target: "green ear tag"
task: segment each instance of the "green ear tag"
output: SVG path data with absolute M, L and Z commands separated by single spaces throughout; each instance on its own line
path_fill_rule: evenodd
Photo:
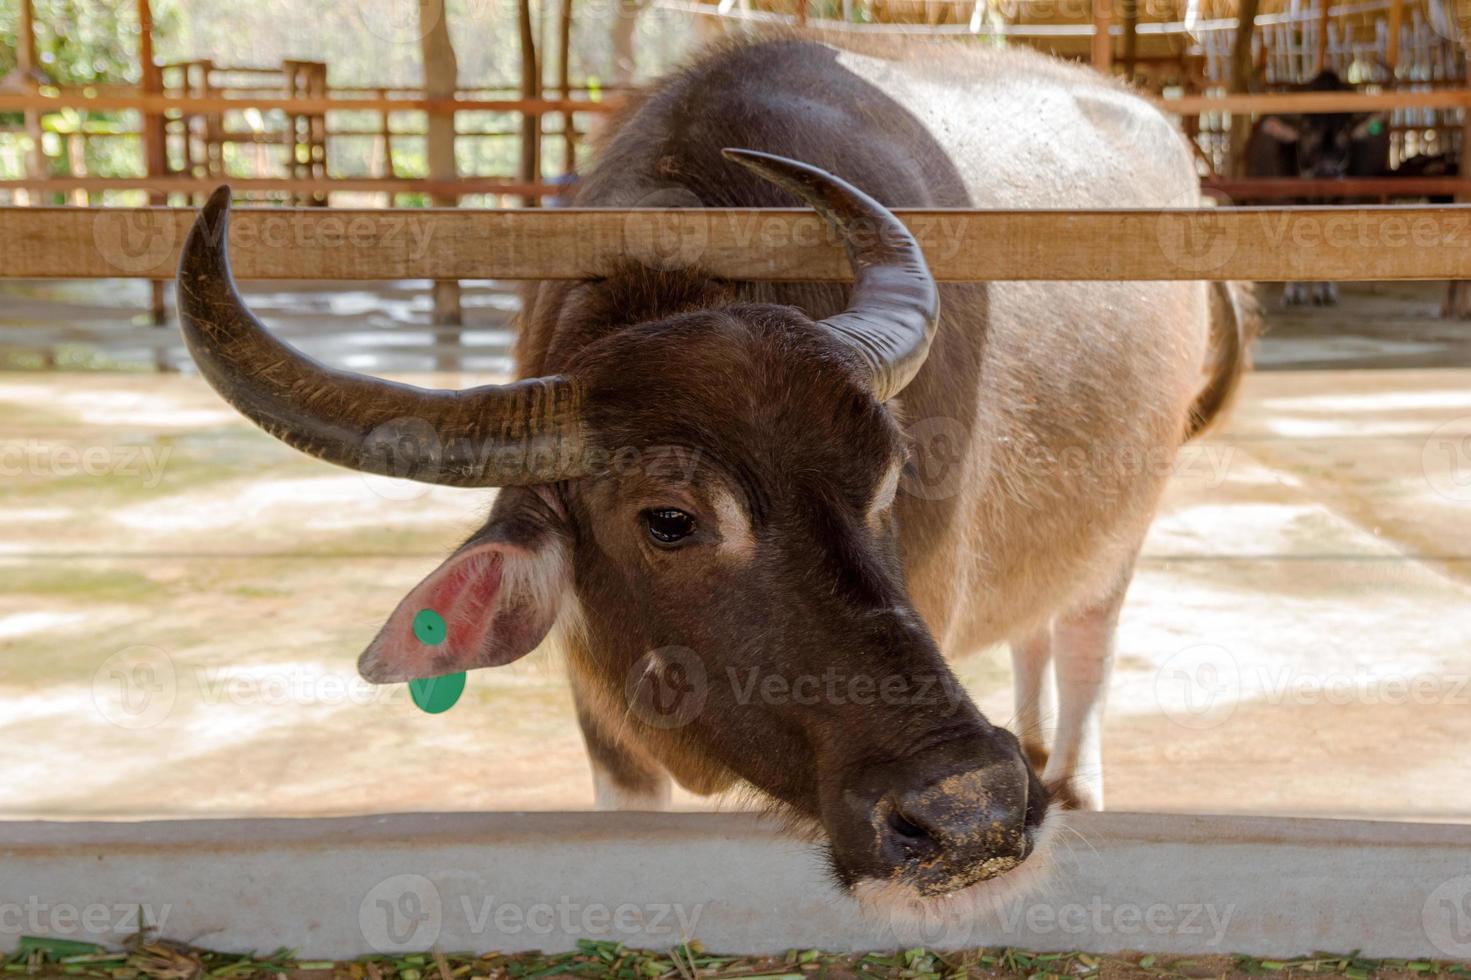
M 463 672 L 443 676 L 410 680 L 409 684 L 411 695 L 414 702 L 420 709 L 429 714 L 438 714 L 448 710 L 458 701 L 465 688 L 467 674 Z
M 409 685 L 412 699 L 419 708 L 427 713 L 436 714 L 446 711 L 458 701 L 463 692 L 466 682 L 466 673 L 460 672 L 455 674 L 410 680 Z M 433 609 L 422 609 L 416 615 L 413 622 L 413 632 L 418 640 L 428 646 L 436 646 L 444 643 L 447 637 L 447 629 L 443 617 Z
M 447 636 L 447 631 L 445 621 L 435 610 L 425 608 L 419 611 L 416 615 L 413 622 L 413 633 L 424 645 L 435 646 L 443 643 Z

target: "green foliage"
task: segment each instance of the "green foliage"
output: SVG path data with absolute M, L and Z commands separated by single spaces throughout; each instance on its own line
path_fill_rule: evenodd
M 64 87 L 134 83 L 138 82 L 138 24 L 135 5 L 114 0 L 33 0 L 38 66 L 52 84 Z M 78 132 L 121 133 L 131 129 L 121 113 L 63 111 L 43 117 L 43 145 L 52 173 L 66 172 L 64 135 Z M 105 136 L 87 141 L 82 159 L 87 173 L 103 176 L 118 176 L 142 172 L 141 149 L 135 139 Z M 6 3 L 0 16 L 0 77 L 16 68 L 18 53 L 19 3 Z M 155 37 L 165 38 L 176 29 L 179 17 L 174 2 L 154 2 Z M 0 164 L 7 177 L 16 177 L 21 152 L 0 154 Z M 19 113 L 0 114 L 0 124 L 18 126 L 24 117 Z M 29 142 L 21 135 L 16 142 Z
M 33 0 L 39 67 L 59 86 L 83 86 L 101 83 L 125 83 L 138 81 L 138 25 L 135 5 L 108 0 Z M 0 24 L 0 76 L 16 67 L 19 3 L 6 3 Z M 154 3 L 155 37 L 165 38 L 176 29 L 179 14 L 173 3 Z
M 164 63 L 207 57 L 219 64 L 273 66 L 290 57 L 326 61 L 331 85 L 419 85 L 421 76 L 416 0 L 254 0 L 249 5 L 207 0 L 152 0 L 156 58 Z M 137 5 L 129 0 L 34 0 L 38 65 L 52 83 L 66 88 L 139 83 Z M 446 0 L 462 86 L 488 96 L 514 96 L 519 85 L 519 49 L 515 4 L 496 0 Z M 70 154 L 80 152 L 80 170 L 108 178 L 143 174 L 142 141 L 122 134 L 138 130 L 137 114 L 66 111 L 45 115 L 42 149 L 49 173 L 63 176 L 75 170 Z M 517 172 L 519 119 L 514 114 L 466 113 L 461 127 L 506 133 L 502 136 L 461 139 L 456 147 L 460 174 L 511 174 Z M 571 52 L 573 81 L 597 82 L 612 75 L 609 35 L 617 4 L 578 3 Z M 690 29 L 684 18 L 651 8 L 640 17 L 636 46 L 643 75 L 658 75 L 684 52 Z M 335 137 L 329 150 L 333 175 L 376 174 L 381 153 L 376 135 Z M 0 125 L 13 131 L 0 134 L 0 178 L 22 177 L 31 142 L 21 128 L 22 114 L 0 114 Z M 224 150 L 227 174 L 277 176 L 284 174 L 284 148 L 267 147 L 264 172 L 259 167 L 256 148 L 235 144 Z M 548 86 L 556 76 L 555 29 L 559 0 L 532 0 Z M 404 177 L 422 176 L 428 172 L 423 137 L 404 134 L 394 139 L 395 174 Z M 0 76 L 15 67 L 19 3 L 0 0 Z M 563 141 L 555 132 L 561 119 L 549 115 L 543 145 L 544 172 L 555 175 L 563 170 Z M 374 130 L 377 115 L 337 113 L 333 127 Z M 395 131 L 422 129 L 422 116 L 403 112 L 392 120 Z M 86 143 L 70 136 L 88 132 Z

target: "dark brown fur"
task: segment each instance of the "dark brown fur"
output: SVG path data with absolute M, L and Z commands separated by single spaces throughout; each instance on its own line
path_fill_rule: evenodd
M 992 284 L 943 285 L 941 324 L 923 369 L 902 393 L 903 408 L 874 401 L 853 353 L 815 323 L 847 306 L 847 286 L 713 281 L 697 269 L 659 270 L 629 264 L 598 280 L 543 284 L 528 304 L 516 355 L 521 375 L 573 374 L 587 386 L 590 428 L 610 452 L 673 445 L 699 454 L 695 479 L 682 483 L 641 471 L 501 494 L 492 519 L 499 520 L 534 496 L 550 501 L 568 530 L 575 608 L 564 614 L 564 635 L 585 734 L 599 774 L 629 796 L 650 795 L 659 768 L 696 793 L 716 792 L 744 781 L 800 817 L 822 823 L 833 845 L 840 881 L 896 880 L 927 895 L 953 891 L 998 873 L 979 854 L 920 873 L 891 850 L 896 805 L 909 787 L 990 773 L 955 813 L 1017 812 L 1024 856 L 1050 800 L 1013 736 L 987 722 L 956 682 L 930 629 L 981 636 L 1073 612 L 1112 631 L 1128 570 L 1163 480 L 1082 474 L 1087 483 L 1020 472 L 1028 522 L 994 529 L 1015 539 L 995 582 L 1021 596 L 1065 588 L 1052 602 L 987 607 L 1016 625 L 970 618 L 949 591 L 988 529 L 976 522 L 1008 505 L 1005 493 L 900 494 L 892 507 L 873 507 L 890 466 L 906 458 L 909 472 L 928 471 L 939 448 L 912 438 L 906 419 L 943 419 L 972 453 L 979 432 L 1021 432 L 1041 446 L 1010 438 L 994 457 L 1045 463 L 1058 448 L 1092 452 L 1099 434 L 1127 448 L 1153 443 L 1172 450 L 1222 410 L 1239 380 L 1248 328 L 1240 315 L 1225 319 L 1211 379 L 1190 410 L 1191 325 L 1185 324 L 1159 353 L 1146 348 L 1106 381 L 1084 369 L 1118 324 L 1087 333 L 1088 311 L 1073 303 L 1036 340 L 1054 356 L 1023 357 L 1014 326 L 1001 368 L 989 363 Z M 924 123 L 886 93 L 840 65 L 834 50 L 794 41 L 727 46 L 659 85 L 617 121 L 573 204 L 580 207 L 775 207 L 799 202 L 721 156 L 722 147 L 742 147 L 794 158 L 835 173 L 890 207 L 970 207 L 972 187 Z M 897 679 L 895 702 L 861 705 L 825 697 L 805 705 L 742 701 L 739 678 L 830 673 Z M 688 653 L 699 663 L 703 706 L 677 725 L 650 720 L 647 703 Z M 640 537 L 639 508 L 658 506 L 699 513 L 704 536 L 691 547 L 665 554 Z M 1089 113 L 1112 120 L 1118 95 L 1038 60 L 1038 84 L 1083 88 Z M 1150 402 L 1113 404 L 1107 384 L 1132 394 L 1157 381 L 1163 394 Z M 1191 307 L 1189 290 L 1168 286 L 1160 322 Z M 1033 392 L 1069 409 L 1056 419 L 1032 416 Z M 982 420 L 978 395 L 989 376 L 1002 407 Z M 1016 544 L 1030 533 L 1058 552 L 1043 561 Z
M 829 814 L 860 773 L 961 741 L 969 758 L 998 738 L 1001 756 L 1021 763 L 1014 738 L 986 723 L 956 683 L 905 591 L 896 524 L 941 536 L 955 519 L 953 500 L 909 505 L 874 533 L 864 520 L 879 477 L 908 447 L 895 418 L 866 393 L 854 356 L 812 323 L 847 306 L 847 286 L 716 282 L 692 269 L 669 272 L 629 265 L 600 280 L 542 285 L 528 309 L 516 356 L 523 376 L 571 372 L 585 380 L 600 414 L 589 421 L 608 447 L 674 444 L 699 449 L 702 477 L 732 488 L 756 530 L 757 554 L 750 565 L 687 564 L 679 585 L 630 571 L 631 556 L 580 529 L 572 557 L 582 617 L 567 642 L 585 733 L 607 776 L 632 793 L 647 788 L 638 757 L 650 751 L 679 782 L 702 793 L 744 780 L 810 818 Z M 770 151 L 833 171 L 890 207 L 968 207 L 970 200 L 948 157 L 914 118 L 880 91 L 833 67 L 830 49 L 788 43 L 728 49 L 662 84 L 617 124 L 596 166 L 578 191 L 574 206 L 635 206 L 676 202 L 709 206 L 791 206 L 798 201 L 720 156 L 725 145 Z M 643 654 L 668 643 L 699 651 L 710 676 L 710 708 L 688 727 L 664 731 L 629 717 L 622 687 Z M 985 286 L 946 286 L 941 300 L 944 320 L 923 372 L 904 394 L 964 407 L 976 385 L 984 343 Z M 736 707 L 729 671 L 790 675 L 828 670 L 893 678 L 902 706 Z M 582 482 L 558 487 L 559 501 L 574 529 L 598 525 L 615 499 L 667 492 L 624 480 L 615 488 Z M 1039 821 L 1047 799 L 1033 773 L 1029 812 Z M 622 745 L 628 759 L 608 759 L 612 745 Z M 517 505 L 505 494 L 496 512 Z

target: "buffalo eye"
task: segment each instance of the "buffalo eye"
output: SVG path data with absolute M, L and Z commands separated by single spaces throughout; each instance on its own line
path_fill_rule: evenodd
M 657 545 L 668 546 L 676 544 L 683 539 L 694 533 L 696 526 L 694 518 L 686 512 L 672 508 L 660 508 L 644 511 L 642 516 L 651 537 Z

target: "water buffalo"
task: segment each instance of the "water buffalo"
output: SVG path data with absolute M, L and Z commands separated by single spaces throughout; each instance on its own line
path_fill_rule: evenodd
M 1247 145 L 1246 172 L 1249 177 L 1292 177 L 1326 179 L 1383 176 L 1389 171 L 1390 140 L 1386 118 L 1380 113 L 1317 113 L 1288 115 L 1276 114 L 1262 117 L 1254 125 Z M 1338 301 L 1337 285 L 1332 282 L 1313 283 L 1291 282 L 1285 285 L 1282 300 L 1285 305 L 1331 305 Z M 1353 90 L 1334 72 L 1326 69 L 1298 88 L 1305 92 L 1337 92 Z M 1297 203 L 1315 203 L 1311 198 L 1300 198 Z M 1325 203 L 1352 203 L 1346 198 Z M 1294 203 L 1278 200 L 1274 204 Z
M 271 337 L 235 293 L 222 242 L 228 192 L 212 199 L 186 244 L 177 283 L 185 337 L 203 375 L 241 412 L 287 443 L 338 465 L 410 476 L 458 486 L 501 486 L 485 525 L 407 595 L 361 657 L 359 671 L 372 682 L 396 682 L 503 664 L 560 635 L 602 806 L 660 807 L 672 780 L 701 794 L 744 785 L 826 839 L 836 880 L 864 900 L 956 908 L 1003 893 L 1044 865 L 1052 809 L 1102 806 L 1100 726 L 1120 603 L 1177 449 L 1222 409 L 1244 366 L 1243 320 L 1230 291 L 1197 282 L 1019 282 L 936 286 L 917 243 L 887 208 L 1193 207 L 1201 200 L 1191 153 L 1175 128 L 1145 101 L 1090 71 L 1019 51 L 939 47 L 900 61 L 781 38 L 719 46 L 656 86 L 614 122 L 575 206 L 813 206 L 839 231 L 856 274 L 853 286 L 719 281 L 697 268 L 650 268 L 633 261 L 585 281 L 540 284 L 520 321 L 517 382 L 462 391 L 425 390 L 326 368 Z M 1014 649 L 1020 739 L 983 716 L 956 682 L 946 659 L 1006 642 Z M 1044 691 L 1054 673 L 1060 701 L 1049 755 Z M 387 450 L 408 437 L 434 447 L 419 458 Z

